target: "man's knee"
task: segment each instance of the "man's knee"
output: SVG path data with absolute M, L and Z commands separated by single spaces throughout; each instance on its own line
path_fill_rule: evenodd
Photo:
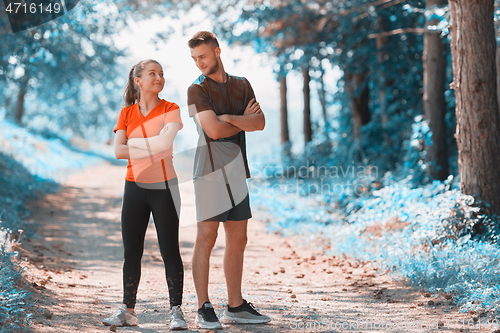
M 230 247 L 233 251 L 244 250 L 247 243 L 247 221 L 231 221 L 227 220 L 225 225 L 226 239 L 226 247 Z
M 202 248 L 208 249 L 212 249 L 215 245 L 215 244 L 218 234 L 217 228 L 214 228 L 215 225 L 198 225 L 196 241 L 196 246 Z M 200 222 L 203 223 L 217 223 L 217 227 L 218 226 L 218 222 Z
M 242 233 L 242 234 L 227 236 L 226 239 L 226 247 L 230 248 L 232 252 L 233 251 L 243 251 L 246 247 L 248 239 L 246 233 Z

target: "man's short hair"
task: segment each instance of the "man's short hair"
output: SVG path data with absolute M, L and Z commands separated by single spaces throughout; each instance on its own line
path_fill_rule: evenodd
M 188 45 L 190 48 L 194 48 L 202 44 L 211 44 L 215 46 L 215 47 L 219 47 L 219 44 L 217 39 L 214 33 L 207 31 L 200 31 L 193 35 L 192 38 L 188 41 Z

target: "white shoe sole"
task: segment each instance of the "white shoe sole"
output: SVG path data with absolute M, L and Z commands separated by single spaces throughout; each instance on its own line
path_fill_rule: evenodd
M 247 318 L 240 318 L 229 315 L 225 312 L 220 320 L 220 321 L 224 323 L 243 324 L 262 324 L 267 323 L 271 321 L 271 319 L 267 317 L 265 318 L 257 318 L 253 319 Z
M 107 322 L 102 321 L 102 324 L 106 326 L 110 326 L 115 325 L 117 327 L 127 327 L 138 326 L 138 322 L 137 324 L 133 324 L 131 325 L 126 323 L 124 324 L 114 324 Z
M 170 330 L 175 330 L 173 331 L 182 330 L 187 330 L 187 323 L 184 321 L 178 320 L 180 321 L 172 321 L 170 324 Z
M 195 322 L 196 326 L 197 324 L 199 328 L 205 329 L 220 330 L 222 329 L 222 324 L 221 326 L 220 322 L 216 322 L 208 324 L 206 323 L 201 323 L 196 316 Z

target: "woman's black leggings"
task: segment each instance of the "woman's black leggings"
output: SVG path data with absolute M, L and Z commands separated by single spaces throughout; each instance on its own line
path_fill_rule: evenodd
M 145 236 L 151 214 L 152 212 L 161 254 L 165 267 L 171 307 L 182 304 L 183 280 L 183 265 L 178 245 L 179 222 L 176 206 L 180 208 L 180 197 L 175 178 L 167 182 L 153 184 L 159 189 L 144 188 L 147 184 L 140 184 L 126 180 L 125 186 L 121 219 L 122 231 L 122 238 L 124 246 L 123 282 L 124 290 L 123 302 L 129 308 L 135 308 L 137 292 L 141 275 L 141 261 L 143 253 Z

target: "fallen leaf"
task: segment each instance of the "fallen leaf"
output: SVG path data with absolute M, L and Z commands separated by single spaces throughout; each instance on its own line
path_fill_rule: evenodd
M 50 320 L 51 318 L 52 320 L 53 314 L 48 309 L 44 309 L 43 314 L 43 315 L 45 318 Z

